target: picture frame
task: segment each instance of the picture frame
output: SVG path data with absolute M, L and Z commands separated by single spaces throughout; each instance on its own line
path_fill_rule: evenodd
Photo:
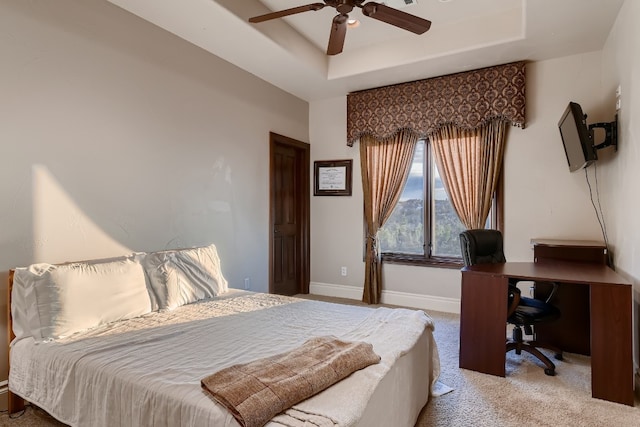
M 352 196 L 352 159 L 346 159 L 344 160 L 314 161 L 314 196 Z

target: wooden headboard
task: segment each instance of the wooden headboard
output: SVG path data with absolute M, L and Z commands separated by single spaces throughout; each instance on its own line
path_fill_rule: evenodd
M 7 327 L 8 329 L 7 333 L 8 341 L 8 345 L 15 338 L 15 334 L 13 332 L 12 325 L 11 302 L 12 287 L 13 285 L 14 269 L 9 270 L 7 293 L 8 291 L 7 300 Z
M 7 355 L 8 359 L 7 364 L 8 368 L 8 372 L 10 372 L 10 345 L 15 336 L 12 326 L 11 301 L 11 297 L 13 284 L 14 269 L 9 270 L 7 292 L 7 340 Z M 11 414 L 24 410 L 25 406 L 25 400 L 14 394 L 9 389 L 8 394 L 8 413 Z

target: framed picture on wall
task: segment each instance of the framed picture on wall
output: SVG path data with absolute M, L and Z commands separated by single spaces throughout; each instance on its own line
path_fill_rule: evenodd
M 314 161 L 314 196 L 351 196 L 352 192 L 352 159 L 340 160 Z

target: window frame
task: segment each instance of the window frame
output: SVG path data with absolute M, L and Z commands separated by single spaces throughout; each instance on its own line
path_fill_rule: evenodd
M 390 252 L 381 252 L 382 259 L 384 263 L 458 269 L 463 266 L 463 262 L 462 257 L 451 257 L 431 256 L 432 245 L 431 238 L 433 221 L 432 196 L 432 191 L 431 184 L 433 176 L 431 143 L 429 139 L 425 137 L 424 141 L 425 147 L 424 153 L 423 172 L 424 186 L 423 190 L 424 206 L 429 208 L 423 208 L 425 228 L 423 248 L 425 249 L 423 255 Z M 490 215 L 490 220 L 491 228 L 497 229 L 503 232 L 504 180 L 503 182 L 504 163 L 503 161 L 497 187 L 492 202 L 492 209 Z M 365 237 L 366 235 L 366 221 L 365 223 Z

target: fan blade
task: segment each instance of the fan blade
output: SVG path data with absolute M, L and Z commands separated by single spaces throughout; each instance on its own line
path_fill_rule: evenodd
M 417 34 L 423 34 L 431 27 L 431 21 L 422 18 L 387 6 L 386 5 L 373 2 L 369 2 L 361 7 L 364 15 L 376 19 Z
M 327 55 L 334 55 L 338 54 L 342 52 L 346 35 L 348 15 L 339 14 L 334 17 L 331 30 L 327 51 Z
M 316 11 L 322 9 L 327 5 L 324 3 L 314 3 L 306 5 L 283 10 L 262 15 L 250 18 L 248 21 L 252 23 L 257 23 L 266 21 L 291 15 L 308 11 Z

